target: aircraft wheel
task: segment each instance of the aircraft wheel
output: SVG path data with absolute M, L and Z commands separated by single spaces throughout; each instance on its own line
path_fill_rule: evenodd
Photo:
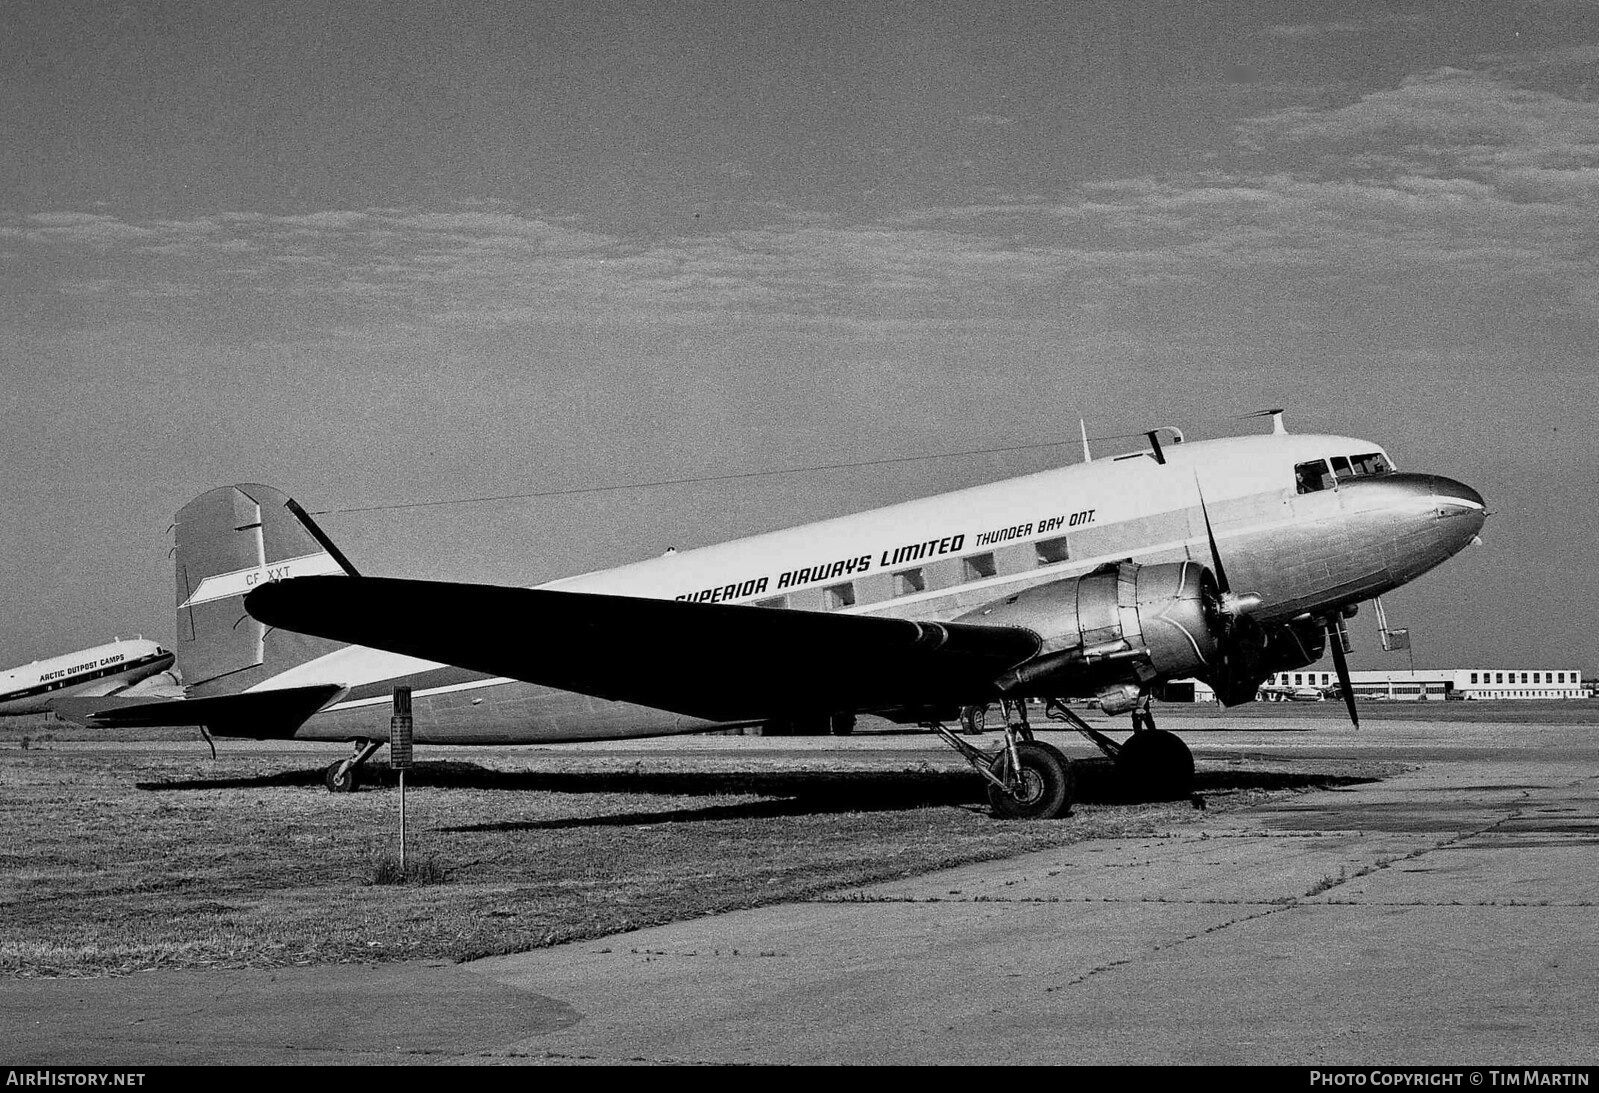
M 1181 738 L 1165 730 L 1146 730 L 1137 732 L 1123 744 L 1117 760 L 1118 769 L 1128 790 L 1139 798 L 1153 800 L 1169 800 L 1187 797 L 1192 793 L 1194 780 L 1194 763 L 1191 751 Z
M 329 791 L 335 793 L 345 793 L 354 791 L 357 784 L 356 766 L 345 761 L 340 760 L 331 764 L 325 771 L 325 783 Z
M 1072 782 L 1067 760 L 1053 746 L 1034 742 L 1020 742 L 1015 746 L 1020 768 L 1020 780 L 1014 792 L 1008 792 L 990 783 L 988 787 L 989 800 L 995 815 L 1001 818 L 1028 819 L 1048 819 L 1069 814 Z M 1000 752 L 990 764 L 990 769 L 995 776 L 1011 784 L 1009 749 Z
M 855 714 L 851 713 L 833 714 L 830 719 L 830 726 L 831 734 L 837 736 L 849 735 L 854 732 L 857 720 Z

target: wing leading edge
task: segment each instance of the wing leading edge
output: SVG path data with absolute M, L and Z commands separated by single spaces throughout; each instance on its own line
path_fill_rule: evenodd
M 754 720 L 800 712 L 879 709 L 987 700 L 999 675 L 1037 654 L 1041 639 L 1026 628 L 906 620 L 510 587 L 369 577 L 309 576 L 262 585 L 244 598 L 248 614 L 270 626 L 412 656 L 533 683 L 716 721 Z

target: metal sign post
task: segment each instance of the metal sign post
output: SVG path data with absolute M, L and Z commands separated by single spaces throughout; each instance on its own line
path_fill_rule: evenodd
M 393 694 L 390 739 L 390 766 L 399 772 L 400 807 L 399 822 L 400 869 L 402 879 L 406 874 L 406 830 L 405 772 L 412 767 L 413 724 L 412 719 L 411 691 L 409 687 L 401 686 L 394 689 Z

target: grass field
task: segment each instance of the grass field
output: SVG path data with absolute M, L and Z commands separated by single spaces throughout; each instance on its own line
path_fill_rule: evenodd
M 586 748 L 424 749 L 409 782 L 410 857 L 429 866 L 432 883 L 376 884 L 395 853 L 398 793 L 390 788 L 332 796 L 321 785 L 321 769 L 340 753 L 327 747 L 224 741 L 214 761 L 190 730 L 161 730 L 113 743 L 43 721 L 0 728 L 0 976 L 114 975 L 156 967 L 259 966 L 430 958 L 452 960 L 516 951 L 727 910 L 802 899 L 839 887 L 1096 838 L 1134 835 L 1194 821 L 1192 803 L 1119 803 L 1105 762 L 1078 763 L 1079 803 L 1072 818 L 1044 823 L 1003 823 L 988 816 L 981 781 L 951 753 L 930 739 L 797 748 L 751 738 L 703 748 Z M 1373 763 L 1240 759 L 1201 764 L 1200 785 L 1213 810 L 1235 808 L 1305 788 L 1380 776 L 1393 768 Z

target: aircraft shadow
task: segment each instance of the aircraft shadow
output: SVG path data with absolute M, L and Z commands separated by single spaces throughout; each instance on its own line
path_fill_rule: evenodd
M 968 770 L 750 772 L 586 771 L 506 771 L 462 761 L 418 762 L 408 775 L 408 789 L 464 789 L 581 794 L 603 793 L 666 797 L 763 797 L 720 805 L 702 803 L 594 817 L 488 823 L 449 828 L 456 831 L 475 831 L 617 826 L 945 807 L 987 807 L 985 782 Z M 1286 790 L 1327 788 L 1369 782 L 1375 779 L 1282 771 L 1199 771 L 1194 782 L 1198 796 L 1225 795 L 1252 790 Z M 1085 804 L 1133 803 L 1145 800 L 1119 776 L 1113 763 L 1105 758 L 1073 761 L 1074 801 Z M 318 768 L 251 777 L 137 783 L 139 789 L 156 792 L 209 789 L 320 788 L 324 773 Z M 359 792 L 392 789 L 396 776 L 383 764 L 368 764 Z
M 294 770 L 259 776 L 220 778 L 200 778 L 179 780 L 135 782 L 135 789 L 152 792 L 227 789 L 255 789 L 276 787 L 287 788 L 324 786 L 324 772 L 322 767 L 311 770 Z

